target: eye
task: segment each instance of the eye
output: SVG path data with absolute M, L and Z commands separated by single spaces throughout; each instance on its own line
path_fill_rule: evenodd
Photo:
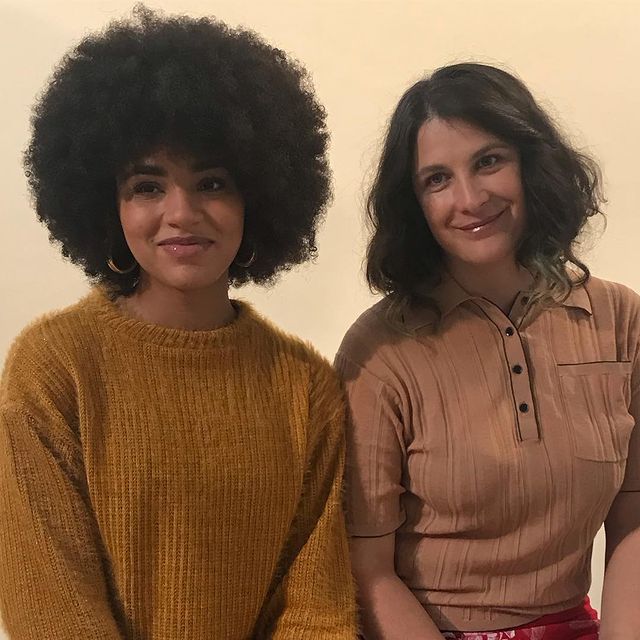
M 227 185 L 226 181 L 222 178 L 218 176 L 207 176 L 201 180 L 198 184 L 198 189 L 201 191 L 216 192 L 224 189 Z
M 154 195 L 161 192 L 161 188 L 159 184 L 155 182 L 142 181 L 137 183 L 132 186 L 131 190 L 134 195 L 146 196 L 146 197 Z
M 479 169 L 490 169 L 495 167 L 500 161 L 502 157 L 497 154 L 488 154 L 490 155 L 483 156 L 478 160 L 477 165 Z
M 448 176 L 442 172 L 438 172 L 431 175 L 426 178 L 425 183 L 425 189 L 429 191 L 436 191 L 444 187 L 448 180 Z

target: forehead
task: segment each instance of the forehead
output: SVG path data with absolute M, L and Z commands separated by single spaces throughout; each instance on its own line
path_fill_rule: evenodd
M 450 164 L 460 161 L 468 160 L 476 151 L 488 145 L 495 144 L 505 144 L 494 135 L 476 126 L 461 120 L 447 120 L 435 117 L 423 123 L 418 132 L 416 144 L 416 159 L 418 167 L 433 164 Z

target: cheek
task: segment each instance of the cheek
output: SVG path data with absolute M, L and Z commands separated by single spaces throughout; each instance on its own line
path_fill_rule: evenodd
M 243 232 L 245 219 L 244 212 L 244 208 L 240 208 L 234 213 L 232 223 L 233 227 L 240 231 L 241 234 Z
M 510 198 L 514 206 L 514 214 L 519 224 L 524 225 L 527 217 L 525 193 L 524 192 L 524 187 L 518 178 L 518 181 L 511 184 L 511 196 Z
M 120 208 L 119 212 L 121 225 L 125 238 L 129 244 L 138 244 L 144 241 L 149 237 L 153 235 L 153 217 L 149 215 L 148 211 L 142 210 L 128 202 L 120 203 Z
M 227 207 L 224 213 L 223 223 L 222 223 L 227 232 L 242 237 L 244 229 L 244 222 L 245 218 L 243 205 L 238 203 L 231 206 Z
M 511 166 L 495 175 L 497 179 L 495 190 L 497 193 L 501 193 L 509 199 L 521 205 L 524 198 L 524 192 L 519 167 L 515 166 Z
M 128 238 L 134 231 L 136 225 L 135 220 L 134 208 L 127 200 L 121 200 L 119 203 L 119 216 L 121 227 L 126 238 Z
M 433 235 L 437 238 L 445 230 L 449 216 L 448 215 L 449 208 L 447 203 L 445 194 L 441 193 L 436 193 L 423 197 L 422 201 L 420 202 L 424 217 Z

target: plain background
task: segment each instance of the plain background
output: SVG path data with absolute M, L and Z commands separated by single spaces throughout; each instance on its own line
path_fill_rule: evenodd
M 274 288 L 263 290 L 247 287 L 234 294 L 249 300 L 281 326 L 310 340 L 330 359 L 351 322 L 374 301 L 364 284 L 361 268 L 365 237 L 362 225 L 362 200 L 386 122 L 401 92 L 423 74 L 442 64 L 472 59 L 499 64 L 520 75 L 578 146 L 593 154 L 602 165 L 608 199 L 606 232 L 592 232 L 581 251 L 596 275 L 625 283 L 640 292 L 637 243 L 640 235 L 640 212 L 637 207 L 640 83 L 637 65 L 640 60 L 640 2 L 629 0 L 452 0 L 448 2 L 393 0 L 208 1 L 196 0 L 149 0 L 149 7 L 195 15 L 215 15 L 232 25 L 248 26 L 303 62 L 311 72 L 320 100 L 326 105 L 332 138 L 331 159 L 336 194 L 320 236 L 317 262 L 285 275 Z M 118 0 L 86 1 L 0 0 L 0 75 L 3 79 L 1 114 L 2 235 L 0 241 L 0 361 L 17 332 L 35 316 L 76 301 L 88 289 L 82 274 L 60 258 L 32 213 L 21 165 L 21 154 L 28 140 L 30 106 L 62 54 L 86 33 L 130 11 L 133 2 Z M 603 541 L 600 535 L 594 549 L 592 600 L 599 606 L 602 579 Z

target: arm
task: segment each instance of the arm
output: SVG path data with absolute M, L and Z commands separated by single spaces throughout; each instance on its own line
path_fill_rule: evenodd
M 357 584 L 360 609 L 367 640 L 388 639 L 442 640 L 442 636 L 435 624 L 408 587 L 395 572 L 395 532 L 402 524 L 406 516 L 400 497 L 403 492 L 402 477 L 405 460 L 402 401 L 394 390 L 367 370 L 339 354 L 336 360 L 339 370 L 345 380 L 351 413 L 347 434 L 347 517 L 352 538 L 352 563 Z
M 358 585 L 358 598 L 362 613 L 362 621 L 366 640 L 405 640 L 409 638 L 416 640 L 442 640 L 442 635 L 422 606 L 394 571 L 395 533 L 387 535 L 373 538 L 353 538 L 351 548 L 353 569 Z
M 107 585 L 104 554 L 87 491 L 81 446 L 77 435 L 70 425 L 72 390 L 67 386 L 64 373 L 46 358 L 49 354 L 20 349 L 8 361 L 0 398 L 0 612 L 9 637 L 13 640 L 120 640 L 122 636 L 115 619 Z
M 640 640 L 640 491 L 620 492 L 614 502 L 605 523 L 606 539 L 606 566 L 602 602 L 602 621 L 600 635 L 601 640 Z
M 640 433 L 640 344 L 638 340 L 640 333 L 640 314 L 635 312 L 629 334 L 635 342 L 630 349 L 634 364 L 631 380 L 631 394 L 629 410 L 635 421 L 629 444 L 624 482 L 608 513 L 605 523 L 606 542 L 605 571 L 602 599 L 602 619 L 600 636 L 601 640 L 640 640 Z
M 326 370 L 314 374 L 315 385 L 310 406 L 311 428 L 317 435 L 312 445 L 306 476 L 296 515 L 291 528 L 292 534 L 284 556 L 292 561 L 289 568 L 284 567 L 284 575 L 263 614 L 264 619 L 274 621 L 260 623 L 262 628 L 271 627 L 269 634 L 255 636 L 283 640 L 353 640 L 356 636 L 356 616 L 355 597 L 342 506 L 342 485 L 344 462 L 344 409 L 341 391 L 332 371 Z

